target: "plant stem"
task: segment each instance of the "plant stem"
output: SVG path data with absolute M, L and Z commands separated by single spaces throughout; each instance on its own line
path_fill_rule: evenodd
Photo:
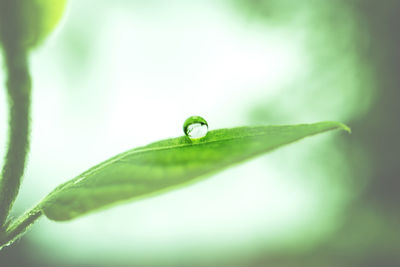
M 28 211 L 20 217 L 12 222 L 7 228 L 6 231 L 0 233 L 0 249 L 6 246 L 10 245 L 14 242 L 27 231 L 28 228 L 38 219 L 39 219 L 42 214 L 42 212 L 38 207 L 34 207 L 34 208 L 29 211 Z
M 2 173 L 2 177 L 0 183 L 0 227 L 4 226 L 6 220 L 18 193 L 21 181 L 24 171 L 25 163 L 29 145 L 29 121 L 31 90 L 31 82 L 28 69 L 27 54 L 26 50 L 11 40 L 6 42 L 3 33 L 2 35 L 3 47 L 7 73 L 7 87 L 9 107 L 9 139 L 8 148 Z

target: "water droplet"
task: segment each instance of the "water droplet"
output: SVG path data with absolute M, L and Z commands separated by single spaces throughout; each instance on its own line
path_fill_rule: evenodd
M 186 136 L 193 140 L 194 139 L 198 139 L 202 138 L 206 136 L 208 131 L 208 125 L 207 121 L 203 118 L 199 116 L 191 116 L 184 122 L 183 129 Z

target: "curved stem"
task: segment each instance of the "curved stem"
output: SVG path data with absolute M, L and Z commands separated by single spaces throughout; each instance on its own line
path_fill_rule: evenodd
M 36 207 L 28 211 L 20 217 L 14 221 L 7 227 L 6 231 L 0 233 L 0 249 L 6 246 L 10 245 L 14 242 L 27 231 L 30 226 L 38 219 L 39 219 L 42 214 L 42 211 L 37 207 Z
M 2 173 L 2 178 L 0 182 L 0 226 L 3 226 L 5 222 L 18 193 L 22 177 L 24 172 L 24 168 L 29 145 L 29 119 L 31 91 L 31 82 L 28 69 L 27 54 L 24 48 L 13 44 L 13 42 L 4 42 L 3 38 L 3 46 L 7 72 L 7 88 L 9 105 L 10 109 L 9 114 L 9 139 L 8 148 Z

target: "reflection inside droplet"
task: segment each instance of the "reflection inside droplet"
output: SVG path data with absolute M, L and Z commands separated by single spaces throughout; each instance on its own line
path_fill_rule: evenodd
M 198 139 L 206 136 L 208 131 L 208 125 L 206 120 L 199 116 L 190 116 L 184 123 L 183 128 L 185 135 L 189 137 L 191 139 Z

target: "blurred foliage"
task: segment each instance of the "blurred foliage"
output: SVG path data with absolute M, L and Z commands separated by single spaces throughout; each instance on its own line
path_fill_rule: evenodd
M 286 232 L 286 224 L 279 229 L 274 245 L 270 245 L 270 237 L 260 232 L 252 245 L 241 245 L 241 239 L 234 236 L 231 243 L 237 243 L 236 250 L 228 246 L 217 251 L 225 251 L 224 255 L 207 254 L 200 248 L 219 244 L 217 240 L 204 244 L 176 244 L 172 235 L 165 246 L 178 248 L 170 255 L 158 255 L 164 265 L 247 266 L 400 266 L 400 259 L 398 255 L 400 215 L 398 209 L 399 198 L 398 161 L 400 126 L 398 122 L 400 91 L 400 78 L 398 74 L 400 59 L 398 48 L 400 37 L 397 33 L 399 2 L 395 0 L 381 1 L 366 0 L 338 1 L 312 0 L 231 0 L 226 12 L 233 11 L 236 20 L 243 20 L 249 27 L 280 31 L 290 41 L 294 34 L 301 45 L 300 49 L 305 54 L 294 75 L 285 77 L 282 82 L 275 85 L 266 84 L 257 95 L 250 95 L 254 100 L 245 111 L 246 122 L 260 124 L 282 124 L 333 119 L 347 122 L 354 132 L 350 137 L 324 138 L 318 143 L 304 143 L 295 149 L 283 151 L 261 162 L 273 164 L 281 173 L 280 177 L 312 186 L 310 198 L 317 198 L 319 205 L 304 215 L 312 218 L 295 239 L 292 232 Z M 100 42 L 101 31 L 96 25 L 103 25 L 93 13 L 108 11 L 110 6 L 117 6 L 130 12 L 132 17 L 140 17 L 139 10 L 163 4 L 159 1 L 145 3 L 121 1 L 109 2 L 99 1 L 96 11 L 88 12 L 76 3 L 72 6 L 80 18 L 64 29 L 69 35 L 59 46 L 47 49 L 57 50 L 56 57 L 48 60 L 60 65 L 69 74 L 64 77 L 64 85 L 69 91 L 62 96 L 76 107 L 72 112 L 81 119 L 81 129 L 90 125 L 91 119 L 89 109 L 105 117 L 101 109 L 95 110 L 90 98 L 100 90 L 106 90 L 105 85 L 92 82 L 99 79 L 97 71 L 112 63 L 95 58 L 96 53 L 107 53 L 108 45 Z M 24 239 L 18 246 L 5 250 L 0 256 L 0 260 L 15 265 L 46 266 L 40 256 L 49 253 L 38 250 L 31 252 L 41 238 Z M 70 259 L 62 264 L 57 256 L 53 261 L 62 266 L 88 266 L 89 262 L 81 265 L 77 254 L 75 259 Z M 162 24 L 169 23 L 162 14 L 156 13 L 149 19 L 158 20 Z M 174 96 L 166 87 L 156 93 L 165 97 Z M 179 247 L 192 247 L 193 254 L 185 255 Z M 167 13 L 178 0 L 162 7 L 163 12 Z M 280 68 L 279 58 L 271 58 L 274 68 Z M 128 33 L 120 33 L 115 27 L 116 37 L 123 39 Z M 136 78 L 144 73 L 136 70 L 128 73 Z M 138 261 L 126 262 L 126 266 L 145 264 Z M 81 90 L 85 83 L 90 84 L 91 89 L 86 91 Z M 297 177 L 290 172 L 291 168 L 302 174 Z M 167 32 L 165 38 L 175 38 L 172 32 Z M 137 94 L 145 94 L 147 86 L 143 87 Z M 155 259 L 147 265 L 158 266 Z M 248 95 L 247 91 L 240 91 L 243 98 Z M 174 58 L 178 64 L 188 63 Z M 205 46 L 204 50 L 208 53 L 213 50 Z M 116 259 L 109 258 L 105 266 Z M 93 258 L 95 267 L 101 264 Z M 101 18 L 106 21 L 109 17 L 104 14 Z M 108 103 L 103 99 L 99 96 L 100 103 Z M 188 15 L 187 21 L 196 20 Z M 287 198 L 293 197 L 288 189 Z M 159 67 L 149 64 L 150 69 Z M 322 230 L 312 232 L 309 228 Z M 125 266 L 120 260 L 117 265 Z M 164 77 L 151 77 L 157 80 Z M 181 13 L 187 12 L 183 7 Z M 158 46 L 163 44 L 146 44 Z
M 3 26 L 5 30 L 3 34 L 7 39 L 2 41 L 5 43 L 12 42 L 17 43 L 27 49 L 35 47 L 39 44 L 52 32 L 62 16 L 66 4 L 66 0 L 15 0 L 11 1 L 7 0 L 0 0 L 0 14 L 2 17 L 1 23 L 7 26 Z
M 354 118 L 364 114 L 372 99 L 375 79 L 373 75 L 374 70 L 365 57 L 370 42 L 368 33 L 363 20 L 351 2 L 316 1 L 312 0 L 301 1 L 283 0 L 265 0 L 243 1 L 237 0 L 240 10 L 246 10 L 250 20 L 267 24 L 278 25 L 281 29 L 290 28 L 300 36 L 306 56 L 299 69 L 300 77 L 287 77 L 287 81 L 275 97 L 266 97 L 258 106 L 254 106 L 250 114 L 251 118 L 256 122 L 290 120 L 311 119 L 335 115 L 341 118 Z
M 349 1 L 343 2 L 311 1 L 239 1 L 251 15 L 255 15 L 269 23 L 301 25 L 309 32 L 308 44 L 311 60 L 315 62 L 315 68 L 306 75 L 311 83 L 291 83 L 286 91 L 292 92 L 294 87 L 298 87 L 299 93 L 291 96 L 300 104 L 296 109 L 301 113 L 297 115 L 291 107 L 285 113 L 288 93 L 280 95 L 270 101 L 268 105 L 262 104 L 250 113 L 252 118 L 259 122 L 263 121 L 266 114 L 270 120 L 277 121 L 281 119 L 291 120 L 300 116 L 308 109 L 323 113 L 333 107 L 327 114 L 338 108 L 339 114 L 350 120 L 354 133 L 351 138 L 335 141 L 335 145 L 346 152 L 345 161 L 351 170 L 350 176 L 346 177 L 352 184 L 347 183 L 353 196 L 347 205 L 341 225 L 333 235 L 325 240 L 324 244 L 306 254 L 296 255 L 282 254 L 277 256 L 261 258 L 259 262 L 275 266 L 398 266 L 400 262 L 397 252 L 400 245 L 400 237 L 397 233 L 400 225 L 400 218 L 397 206 L 399 195 L 393 189 L 398 188 L 398 165 L 394 154 L 398 149 L 396 138 L 399 134 L 398 119 L 398 104 L 399 94 L 397 89 L 400 83 L 398 76 L 395 72 L 399 69 L 398 34 L 393 34 L 398 23 L 395 13 L 400 7 L 399 3 L 395 1 L 376 2 L 372 1 Z M 322 163 L 324 159 L 322 155 L 317 161 Z M 329 99 L 330 103 L 318 100 Z

